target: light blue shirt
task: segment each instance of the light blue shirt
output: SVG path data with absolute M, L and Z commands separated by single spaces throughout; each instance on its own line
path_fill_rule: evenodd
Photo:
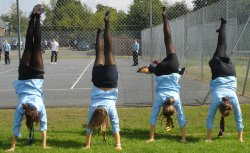
M 228 97 L 233 107 L 234 111 L 235 118 L 237 129 L 238 131 L 242 131 L 244 127 L 243 124 L 242 120 L 242 115 L 238 99 L 236 94 L 237 84 L 237 80 L 235 76 L 229 76 L 225 77 L 219 77 L 215 79 L 210 81 L 210 85 L 212 98 L 209 110 L 207 119 L 206 124 L 207 129 L 212 129 L 215 115 L 220 103 L 221 103 L 222 99 L 222 97 Z
M 11 49 L 10 44 L 6 43 L 3 43 L 2 48 L 4 52 L 9 52 Z
M 179 93 L 180 87 L 178 82 L 181 76 L 182 75 L 180 75 L 176 73 L 173 73 L 169 75 L 165 75 L 157 76 L 155 77 L 156 85 L 156 86 L 155 90 L 156 94 L 152 110 L 150 118 L 150 124 L 152 125 L 156 125 L 156 123 L 160 110 L 161 107 L 164 101 L 167 100 L 172 97 L 175 101 L 173 105 L 174 105 L 175 108 L 177 113 L 177 117 L 179 125 L 181 128 L 185 126 L 186 124 L 186 120 L 184 112 L 180 98 Z
M 47 129 L 47 121 L 46 110 L 43 102 L 44 98 L 42 90 L 42 88 L 44 80 L 42 79 L 29 79 L 27 80 L 15 80 L 13 83 L 14 88 L 15 86 L 16 93 L 18 96 L 18 103 L 16 109 L 16 111 L 14 117 L 14 121 L 13 132 L 14 136 L 19 137 L 21 137 L 20 129 L 22 121 L 23 115 L 24 115 L 24 111 L 22 108 L 22 104 L 27 104 L 35 107 L 40 115 L 40 131 L 46 131 Z
M 139 43 L 135 42 L 137 43 L 133 43 L 132 48 L 132 50 L 137 52 L 138 54 L 139 50 Z
M 112 90 L 106 91 L 102 90 L 97 87 L 93 86 L 93 88 L 91 94 L 91 104 L 89 108 L 89 109 L 88 117 L 86 122 L 87 126 L 88 124 L 91 119 L 94 112 L 97 107 L 104 107 L 107 112 L 109 116 L 112 127 L 112 131 L 115 135 L 115 133 L 120 131 L 119 124 L 119 120 L 116 108 L 116 101 L 118 97 L 118 88 L 113 88 Z M 92 130 L 88 128 L 87 129 L 87 133 L 91 134 L 92 132 Z

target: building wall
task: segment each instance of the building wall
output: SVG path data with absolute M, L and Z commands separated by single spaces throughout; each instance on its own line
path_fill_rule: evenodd
M 0 36 L 5 36 L 5 29 L 0 27 Z

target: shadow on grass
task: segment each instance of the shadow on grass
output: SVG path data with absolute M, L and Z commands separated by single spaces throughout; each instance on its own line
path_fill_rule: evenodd
M 62 148 L 68 148 L 66 149 L 74 148 L 72 149 L 77 148 L 81 148 L 83 144 L 84 143 L 78 142 L 76 139 L 75 141 L 71 140 L 47 140 L 47 144 L 51 147 Z
M 149 130 L 139 129 L 131 129 L 125 128 L 127 129 L 122 129 L 121 133 L 121 137 L 129 139 L 132 139 L 145 140 L 145 141 L 149 139 Z M 156 140 L 165 139 L 175 141 L 179 141 L 181 139 L 181 135 L 171 134 L 172 133 L 167 134 L 161 133 L 157 133 L 155 134 L 155 138 Z M 201 140 L 199 137 L 191 136 L 187 136 L 186 139 L 187 142 L 197 142 Z

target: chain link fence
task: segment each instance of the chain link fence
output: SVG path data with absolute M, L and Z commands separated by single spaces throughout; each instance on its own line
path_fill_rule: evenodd
M 220 17 L 227 19 L 227 51 L 236 66 L 238 83 L 238 94 L 243 96 L 250 97 L 250 91 L 249 84 L 250 78 L 248 74 L 249 69 L 250 49 L 249 40 L 250 42 L 250 27 L 249 18 L 250 12 L 249 10 L 250 2 L 248 1 L 221 0 L 221 1 L 182 16 L 171 20 L 171 25 L 173 41 L 181 65 L 187 68 L 186 74 L 181 81 L 182 87 L 182 99 L 184 103 L 188 101 L 194 102 L 194 100 L 200 103 L 205 103 L 209 95 L 209 81 L 211 78 L 211 72 L 208 63 L 212 56 L 216 48 L 218 36 L 216 32 L 220 25 Z M 143 54 L 146 59 L 163 59 L 166 55 L 165 46 L 163 42 L 164 35 L 162 31 L 163 27 L 162 24 L 152 28 L 152 36 L 151 33 L 150 28 L 142 31 L 142 40 Z M 249 102 L 249 99 L 244 99 L 242 96 L 242 101 Z
M 119 74 L 119 99 L 117 104 L 121 106 L 145 106 L 152 105 L 154 93 L 154 89 L 153 76 L 135 73 L 138 67 L 132 66 L 133 62 L 132 53 L 132 44 L 136 38 L 140 44 L 139 67 L 147 65 L 154 59 L 162 59 L 166 56 L 163 40 L 161 9 L 163 5 L 168 7 L 173 38 L 180 63 L 187 68 L 187 74 L 181 78 L 181 95 L 183 103 L 189 105 L 197 105 L 203 104 L 207 100 L 209 93 L 209 80 L 211 76 L 208 62 L 215 49 L 217 41 L 217 36 L 215 31 L 219 26 L 219 18 L 223 17 L 228 20 L 227 29 L 228 52 L 231 56 L 237 68 L 238 88 L 238 92 L 246 96 L 250 97 L 249 75 L 247 73 L 249 68 L 250 36 L 249 9 L 250 1 L 244 1 L 222 0 L 209 6 L 203 7 L 194 11 L 183 2 L 171 4 L 164 0 L 127 0 L 129 1 L 115 0 L 104 1 L 98 0 L 94 1 L 64 0 L 19 0 L 19 6 L 16 0 L 10 0 L 8 1 L 1 1 L 0 12 L 0 42 L 7 40 L 11 44 L 12 50 L 10 55 L 11 61 L 11 65 L 4 65 L 3 55 L 0 66 L 0 108 L 15 107 L 18 100 L 11 82 L 17 78 L 17 73 L 19 58 L 23 51 L 24 47 L 26 30 L 28 25 L 29 15 L 34 5 L 41 3 L 45 9 L 45 13 L 42 17 L 42 49 L 45 67 L 45 80 L 44 89 L 46 106 L 54 107 L 75 106 L 88 106 L 90 99 L 90 93 L 92 86 L 91 77 L 93 62 L 95 55 L 95 43 L 96 31 L 98 27 L 104 28 L 103 16 L 106 11 L 110 9 L 111 15 L 110 19 L 114 54 L 116 58 Z M 52 39 L 56 39 L 59 43 L 58 61 L 56 65 L 51 63 L 51 56 L 50 43 Z M 20 33 L 18 30 L 18 18 L 17 7 L 19 8 L 20 20 Z M 18 40 L 18 32 L 20 35 L 20 44 Z M 19 54 L 19 43 L 21 48 Z

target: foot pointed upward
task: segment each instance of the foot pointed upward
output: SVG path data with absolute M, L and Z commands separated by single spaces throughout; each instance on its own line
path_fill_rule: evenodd
M 221 22 L 221 26 L 227 23 L 227 22 L 224 18 L 220 18 Z M 215 31 L 217 32 L 218 33 L 219 33 L 221 29 L 221 27 Z
M 227 22 L 224 18 L 220 18 L 221 22 L 221 24 L 226 24 Z
M 43 9 L 41 4 L 36 4 L 38 5 L 35 5 L 33 9 L 32 14 L 39 16 L 44 12 L 44 7 Z
M 98 27 L 97 31 L 97 35 L 98 37 L 101 36 L 102 32 L 101 28 Z
M 110 11 L 107 11 L 105 14 L 104 21 L 107 22 L 109 21 L 110 17 Z
M 166 7 L 162 7 L 162 15 L 163 17 L 167 17 L 168 15 L 167 8 Z

